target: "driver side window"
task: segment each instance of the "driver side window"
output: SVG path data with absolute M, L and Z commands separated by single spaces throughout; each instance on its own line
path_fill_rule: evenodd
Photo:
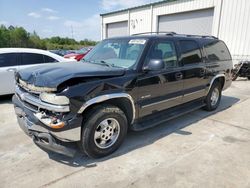
M 165 68 L 168 69 L 166 68 L 176 67 L 177 65 L 177 56 L 174 43 L 171 41 L 159 41 L 155 43 L 154 43 L 150 50 L 148 54 L 147 61 L 148 61 L 151 59 L 156 59 L 163 60 L 165 64 Z

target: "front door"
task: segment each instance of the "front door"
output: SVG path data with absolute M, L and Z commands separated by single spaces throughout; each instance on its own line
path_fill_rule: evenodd
M 2 53 L 4 54 L 0 54 L 0 95 L 3 95 L 10 94 L 14 93 L 15 87 L 15 78 L 14 80 L 15 73 L 18 69 L 18 62 L 17 54 L 15 53 Z
M 162 39 L 153 43 L 145 60 L 145 65 L 152 59 L 163 60 L 165 64 L 165 69 L 158 71 L 151 71 L 142 73 L 138 78 L 137 82 L 138 94 L 138 100 L 137 100 L 139 108 L 139 117 L 153 114 L 174 106 L 178 105 L 182 103 L 182 95 L 183 85 L 182 74 L 179 67 L 178 63 L 176 50 L 174 41 L 168 40 L 162 40 Z

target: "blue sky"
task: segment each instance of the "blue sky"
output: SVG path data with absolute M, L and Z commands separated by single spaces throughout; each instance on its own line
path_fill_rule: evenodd
M 53 36 L 72 37 L 72 27 L 73 29 L 73 37 L 77 40 L 81 40 L 86 38 L 94 40 L 100 40 L 100 18 L 99 14 L 112 11 L 135 6 L 157 1 L 159 0 L 70 0 L 7 0 L 0 0 L 0 24 L 19 26 L 23 27 L 30 32 L 35 31 L 43 38 Z

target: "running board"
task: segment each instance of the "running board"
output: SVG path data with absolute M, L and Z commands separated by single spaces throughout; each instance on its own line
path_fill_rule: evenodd
M 142 118 L 142 120 L 136 123 L 131 126 L 131 129 L 135 131 L 141 131 L 146 129 L 151 128 L 155 126 L 165 122 L 183 115 L 199 109 L 205 106 L 204 100 L 197 100 L 195 101 L 189 102 L 185 104 L 179 105 L 179 106 L 168 109 L 153 115 L 147 116 Z

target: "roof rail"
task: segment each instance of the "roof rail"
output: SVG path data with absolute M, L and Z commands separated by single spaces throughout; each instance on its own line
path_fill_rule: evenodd
M 138 33 L 131 35 L 134 36 L 147 34 L 163 34 L 170 35 L 174 35 L 177 33 L 173 32 L 144 32 L 142 33 Z
M 219 39 L 217 37 L 210 35 L 198 35 L 184 34 L 177 34 L 180 36 L 187 37 L 191 37 L 202 38 L 206 38 Z
M 148 34 L 163 34 L 172 36 L 176 36 L 189 37 L 203 38 L 207 38 L 218 39 L 217 37 L 210 35 L 212 36 L 208 35 L 199 35 L 183 34 L 178 34 L 174 32 L 145 32 L 141 33 L 138 33 L 131 35 L 134 36 Z

